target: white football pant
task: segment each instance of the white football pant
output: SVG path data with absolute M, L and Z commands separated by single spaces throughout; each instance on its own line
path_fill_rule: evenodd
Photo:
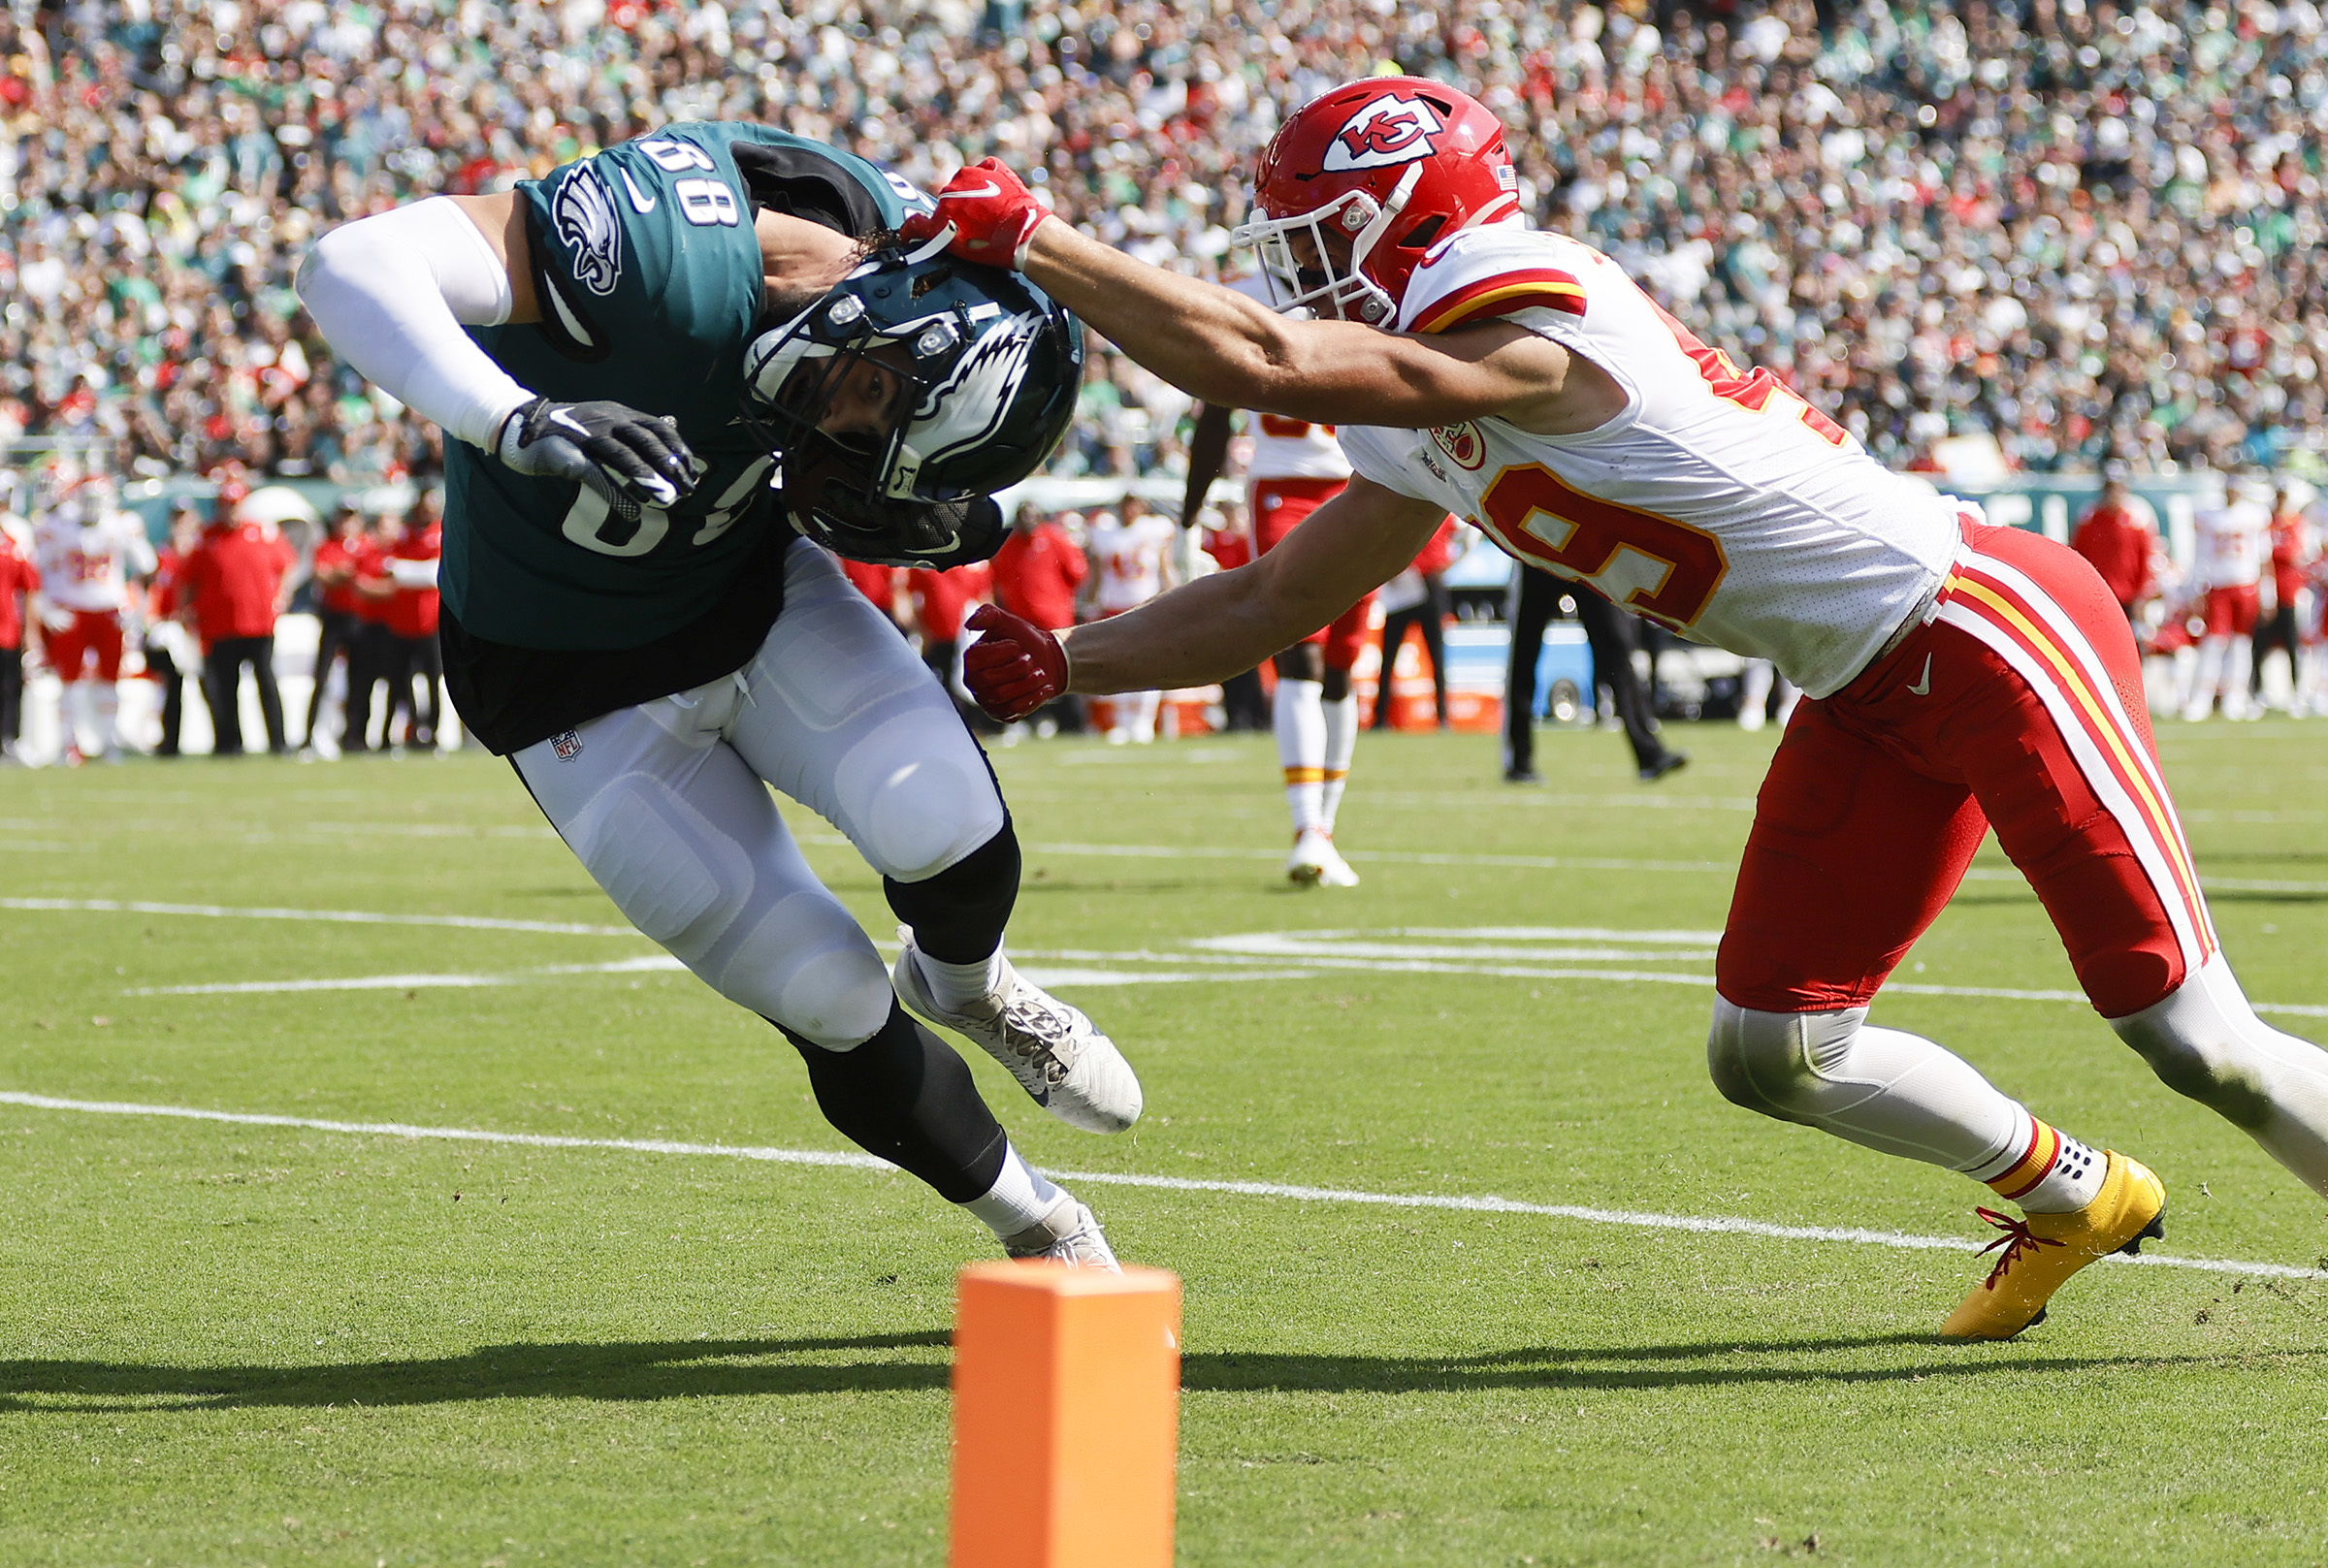
M 785 606 L 754 658 L 731 676 L 600 718 L 511 756 L 547 817 L 626 916 L 721 994 L 824 1047 L 846 1050 L 882 1029 L 893 1002 L 887 969 L 865 932 L 809 870 L 766 790 L 769 784 L 831 821 L 880 874 L 904 881 L 921 881 L 958 862 L 1003 828 L 1006 811 L 989 769 L 949 697 L 907 643 L 819 548 L 800 541 L 787 555 Z

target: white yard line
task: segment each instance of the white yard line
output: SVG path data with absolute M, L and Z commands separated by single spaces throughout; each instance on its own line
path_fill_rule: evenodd
M 1413 865 L 1518 869 L 1735 874 L 1736 858 L 1679 860 L 1573 856 L 1397 851 L 1360 848 L 1343 852 L 1353 864 Z M 1023 845 L 1025 854 L 1127 859 L 1209 859 L 1282 863 L 1282 849 L 1204 846 L 1113 845 L 1063 842 Z M 2201 875 L 2202 886 L 2216 891 L 2328 895 L 2328 882 L 2225 878 Z M 2009 866 L 1976 866 L 1967 871 L 1964 880 L 2026 885 L 2022 873 Z M 844 848 L 850 842 L 840 834 L 802 831 L 794 834 L 799 843 Z
M 228 907 L 143 901 L 0 897 L 0 909 L 33 912 L 119 912 L 208 917 L 457 928 L 565 935 L 641 937 L 631 926 L 538 921 L 443 914 L 405 914 L 366 912 Z
M 1675 1215 L 1564 1204 L 1534 1203 L 1492 1196 L 1400 1194 L 1279 1183 L 1178 1177 L 1109 1171 L 1051 1170 L 1050 1174 L 1069 1181 L 1151 1190 L 1402 1208 L 1512 1214 L 1680 1233 L 1727 1233 L 1784 1240 L 1830 1242 L 1906 1250 L 1972 1252 L 1971 1240 L 1865 1229 L 1781 1225 L 1738 1217 Z M 889 1169 L 888 1163 L 861 1153 L 648 1139 L 595 1138 L 395 1123 L 369 1123 L 116 1102 L 81 1101 L 16 1091 L 0 1091 L 0 1104 L 59 1112 L 177 1119 L 409 1139 L 725 1158 L 792 1165 Z M 2127 1260 L 2115 1256 L 2104 1260 L 2248 1276 L 2308 1279 L 2328 1278 L 2328 1271 L 2277 1264 L 2150 1255 Z
M 503 974 L 409 974 L 197 984 L 132 988 L 121 993 L 126 996 L 261 994 L 326 991 L 484 987 L 527 983 L 545 976 L 683 971 L 686 966 L 674 956 L 659 954 L 598 964 L 546 966 Z
M 566 976 L 685 972 L 686 966 L 675 956 L 659 954 L 598 964 L 543 966 L 504 973 L 423 973 L 206 983 L 128 988 L 120 994 L 131 997 L 278 994 L 307 992 L 493 987 L 532 983 L 544 978 Z M 1041 987 L 1087 987 L 1164 983 L 1253 981 L 1310 977 L 1316 971 L 1307 968 L 1180 971 L 1135 971 L 1087 967 L 1020 966 L 1019 973 Z M 1191 955 L 1156 955 L 1186 963 Z M 1130 955 L 1098 954 L 1087 956 L 1110 959 Z

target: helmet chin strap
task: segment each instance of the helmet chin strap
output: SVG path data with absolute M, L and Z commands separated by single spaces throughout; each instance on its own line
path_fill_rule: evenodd
M 1418 161 L 1409 165 L 1387 198 L 1378 208 L 1374 217 L 1352 240 L 1348 279 L 1353 286 L 1350 299 L 1373 297 L 1388 322 L 1395 322 L 1399 304 L 1365 272 L 1365 262 L 1381 241 L 1410 198 L 1423 173 L 1424 164 Z
M 1424 164 L 1418 161 L 1409 165 L 1372 222 L 1353 239 L 1350 267 L 1353 274 L 1363 275 L 1364 264 L 1374 249 L 1382 240 L 1408 201 L 1423 173 Z

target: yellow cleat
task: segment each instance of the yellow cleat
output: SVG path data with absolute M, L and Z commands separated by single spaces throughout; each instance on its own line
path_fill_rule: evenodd
M 2110 1253 L 2137 1254 L 2143 1238 L 2163 1238 L 2164 1188 L 2149 1168 L 2115 1151 L 2105 1151 L 2106 1172 L 2095 1200 L 2074 1212 L 2030 1214 L 2020 1220 L 1984 1207 L 1976 1211 L 2005 1234 L 1982 1251 L 2003 1249 L 1988 1277 L 1969 1294 L 1940 1328 L 1944 1337 L 2005 1340 L 2043 1320 L 2050 1297 L 2078 1271 Z

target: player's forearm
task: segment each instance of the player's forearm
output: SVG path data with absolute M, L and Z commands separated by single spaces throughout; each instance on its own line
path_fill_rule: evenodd
M 450 199 L 436 198 L 347 224 L 323 237 L 304 261 L 296 283 L 302 303 L 340 357 L 377 386 L 461 439 L 488 449 L 508 414 L 533 397 L 466 335 L 463 325 L 494 325 L 507 318 L 511 298 L 509 275 L 482 233 Z
M 1023 269 L 1027 276 L 1138 363 L 1186 392 L 1213 404 L 1276 410 L 1296 352 L 1287 322 L 1262 304 L 1231 290 L 1138 262 L 1052 218 L 1034 231 Z
M 1209 576 L 1169 592 L 1129 612 L 1077 627 L 1062 638 L 1070 657 L 1070 690 L 1087 694 L 1208 685 L 1248 669 L 1324 624 L 1348 605 L 1330 603 L 1311 592 L 1290 601 L 1270 592 L 1263 563 Z

